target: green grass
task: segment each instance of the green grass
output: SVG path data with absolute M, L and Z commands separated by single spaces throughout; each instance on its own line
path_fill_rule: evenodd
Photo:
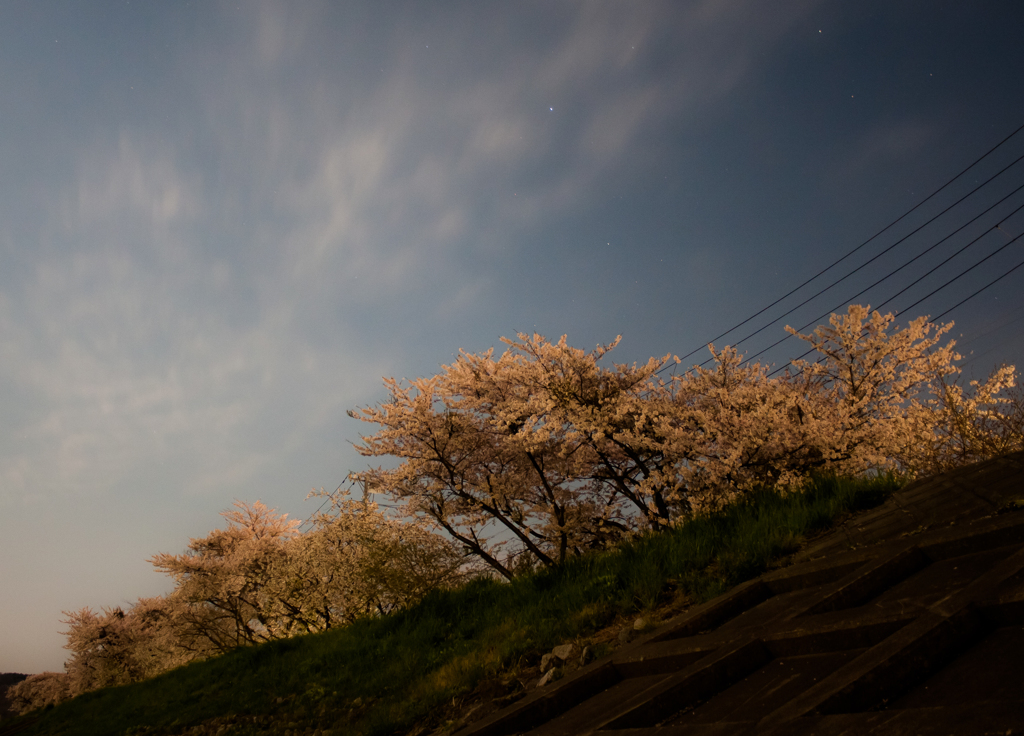
M 707 600 L 783 562 L 810 535 L 828 528 L 846 513 L 878 505 L 900 485 L 898 478 L 884 476 L 864 479 L 817 478 L 802 492 L 782 495 L 761 491 L 715 515 L 695 519 L 671 531 L 639 537 L 619 548 L 572 561 L 558 570 L 538 572 L 509 584 L 479 579 L 457 590 L 437 592 L 407 611 L 324 633 L 239 649 L 216 659 L 194 663 L 145 682 L 88 693 L 49 710 L 25 734 L 173 734 L 206 723 L 210 734 L 312 733 L 313 728 L 371 736 L 399 733 L 424 720 L 440 721 L 446 705 L 469 692 L 484 678 L 507 678 L 521 668 L 531 666 L 554 645 L 585 638 L 604 627 L 684 596 L 693 604 Z

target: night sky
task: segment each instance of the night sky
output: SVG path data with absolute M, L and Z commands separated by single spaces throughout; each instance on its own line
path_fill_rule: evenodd
M 145 560 L 211 531 L 234 500 L 261 501 L 301 519 L 316 510 L 310 488 L 335 488 L 364 463 L 350 445 L 369 429 L 345 412 L 386 398 L 381 378 L 431 376 L 461 350 L 479 352 L 518 332 L 533 331 L 588 349 L 624 335 L 611 357 L 617 363 L 692 352 L 807 280 L 917 205 L 1024 123 L 1024 3 L 706 0 L 702 2 L 131 2 L 22 0 L 0 4 L 0 672 L 62 669 L 61 610 L 119 605 L 171 589 Z M 855 300 L 877 306 L 979 235 L 981 240 L 885 306 L 905 321 L 920 314 L 939 315 L 1024 260 L 1022 239 L 917 306 L 916 301 L 1022 233 L 1023 162 L 837 286 L 784 317 L 786 311 L 875 256 L 1024 154 L 1024 131 L 902 221 L 808 286 L 721 340 L 718 347 L 772 323 L 740 348 L 750 355 L 850 298 L 935 243 L 939 246 Z M 950 313 L 969 377 L 980 378 L 1004 361 L 1024 365 L 1024 272 L 1023 267 Z M 803 350 L 793 339 L 758 358 L 780 366 Z M 938 242 L 1006 195 L 1011 198 L 944 243 Z

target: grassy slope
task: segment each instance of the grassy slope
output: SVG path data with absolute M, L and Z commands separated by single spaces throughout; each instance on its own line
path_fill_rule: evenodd
M 386 734 L 403 732 L 418 723 L 443 724 L 447 705 L 473 689 L 482 678 L 495 680 L 535 663 L 543 652 L 560 643 L 585 638 L 622 617 L 652 609 L 674 597 L 700 603 L 770 568 L 798 549 L 806 536 L 827 528 L 846 513 L 878 504 L 900 485 L 897 479 L 885 477 L 867 480 L 818 479 L 805 492 L 782 496 L 763 492 L 716 515 L 692 521 L 671 532 L 642 537 L 621 548 L 576 560 L 559 570 L 542 572 L 507 584 L 482 579 L 456 591 L 439 592 L 403 614 L 359 622 L 350 627 L 239 650 L 219 658 L 186 666 L 143 683 L 89 693 L 49 710 L 26 734 L 231 733 L 235 734 L 310 733 L 317 727 L 336 733 Z

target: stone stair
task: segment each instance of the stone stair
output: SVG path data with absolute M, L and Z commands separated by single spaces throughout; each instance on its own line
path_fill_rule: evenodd
M 791 566 L 766 574 L 671 620 L 658 629 L 460 732 L 460 736 L 577 736 L 693 736 L 850 734 L 867 735 L 1024 734 L 1024 508 L 1024 453 L 1018 453 L 911 483 L 880 508 L 857 516 L 804 549 Z

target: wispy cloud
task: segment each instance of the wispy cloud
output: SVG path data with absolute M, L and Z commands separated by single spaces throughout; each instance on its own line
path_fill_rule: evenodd
M 346 351 L 344 325 L 337 326 L 336 343 L 312 348 L 293 332 L 288 310 L 269 309 L 238 322 L 231 303 L 240 275 L 228 257 L 207 251 L 189 228 L 204 217 L 199 177 L 180 174 L 163 148 L 124 137 L 106 159 L 91 151 L 78 177 L 54 203 L 53 222 L 44 226 L 50 241 L 42 246 L 30 279 L 3 300 L 3 380 L 20 394 L 25 407 L 17 424 L 6 427 L 13 440 L 0 450 L 0 485 L 6 501 L 42 494 L 115 494 L 142 478 L 155 463 L 174 468 L 184 489 L 238 493 L 274 456 L 265 449 L 268 435 L 297 451 L 302 441 L 295 434 L 314 432 L 361 392 L 356 368 L 367 365 Z M 340 386 L 338 376 L 352 376 Z
M 75 133 L 68 158 L 38 170 L 37 209 L 2 218 L 0 241 L 16 263 L 0 275 L 0 387 L 7 402 L 0 428 L 0 503 L 11 526 L 73 498 L 101 511 L 89 535 L 123 538 L 128 499 L 176 499 L 177 526 L 201 531 L 230 500 L 295 496 L 292 484 L 334 485 L 350 463 L 363 463 L 346 445 L 362 429 L 345 418 L 344 410 L 380 399 L 382 375 L 416 376 L 433 370 L 459 348 L 485 344 L 517 327 L 501 291 L 524 303 L 560 276 L 534 277 L 535 231 L 588 211 L 597 191 L 628 170 L 633 157 L 658 155 L 647 146 L 671 127 L 679 137 L 705 122 L 805 6 L 787 6 L 768 24 L 747 16 L 754 3 L 533 5 L 490 8 L 468 4 L 458 13 L 411 3 L 406 22 L 366 24 L 337 4 L 263 2 L 243 12 L 226 2 L 138 76 L 154 85 L 118 78 L 119 113 Z M 120 581 L 120 560 L 62 594 L 134 596 Z M 59 657 L 59 603 L 53 599 L 44 626 Z M 136 560 L 157 552 L 138 541 Z M 53 514 L 52 528 L 75 526 Z M 286 510 L 302 515 L 301 498 Z M 174 105 L 160 98 L 172 89 Z

